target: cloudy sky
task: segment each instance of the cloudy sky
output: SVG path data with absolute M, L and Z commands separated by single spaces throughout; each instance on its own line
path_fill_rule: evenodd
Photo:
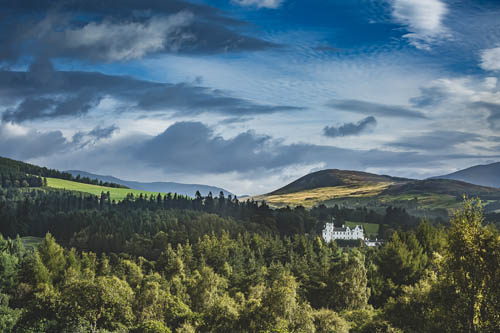
M 351 169 L 416 178 L 448 173 L 471 165 L 500 161 L 500 2 L 496 0 L 186 0 L 66 0 L 0 0 L 0 155 L 64 170 L 77 169 L 139 181 L 173 181 L 221 186 L 237 194 L 256 194 L 270 191 L 310 172 L 325 168 Z

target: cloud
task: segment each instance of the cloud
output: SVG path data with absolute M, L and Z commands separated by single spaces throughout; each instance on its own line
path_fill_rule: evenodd
M 109 0 L 79 0 L 54 3 L 48 0 L 25 0 L 22 5 L 11 1 L 0 1 L 2 12 L 10 19 L 3 19 L 0 36 L 1 47 L 0 52 L 0 60 L 14 63 L 23 57 L 70 58 L 97 61 L 123 61 L 142 58 L 146 56 L 161 53 L 221 53 L 269 49 L 278 45 L 259 38 L 250 36 L 244 34 L 246 22 L 228 17 L 225 13 L 211 6 L 179 0 L 151 0 L 120 2 Z
M 88 132 L 88 136 L 92 137 L 99 140 L 100 139 L 104 139 L 109 138 L 111 137 L 113 133 L 117 132 L 119 129 L 116 125 L 110 125 L 112 126 L 104 127 L 98 126 Z
M 180 12 L 166 17 L 153 17 L 143 22 L 133 22 L 115 23 L 110 21 L 98 22 L 91 22 L 78 29 L 69 29 L 63 32 L 65 47 L 77 53 L 84 52 L 98 60 L 113 61 L 140 59 L 148 54 L 160 51 L 171 51 L 175 52 L 181 49 L 184 43 L 196 38 L 194 34 L 187 32 L 184 28 L 190 25 L 194 18 L 193 14 L 188 12 Z
M 489 116 L 487 118 L 488 123 L 490 128 L 493 130 L 500 130 L 500 103 L 494 103 L 482 101 L 478 101 L 480 102 L 474 102 L 470 104 L 474 108 L 478 108 L 487 110 L 489 112 Z
M 443 19 L 448 11 L 447 6 L 440 0 L 391 0 L 392 10 L 392 14 L 395 21 L 406 26 L 410 32 L 403 36 L 408 39 L 411 44 L 420 49 L 429 49 L 431 44 L 437 40 L 447 35 L 446 30 L 442 23 Z
M 134 145 L 129 145 L 130 159 L 144 162 L 149 168 L 161 168 L 166 174 L 179 173 L 220 174 L 234 172 L 242 174 L 274 171 L 293 166 L 319 164 L 332 168 L 351 169 L 362 170 L 367 168 L 386 167 L 427 167 L 433 164 L 439 164 L 443 158 L 449 158 L 441 154 L 435 155 L 421 154 L 417 152 L 396 152 L 380 150 L 359 150 L 303 143 L 285 144 L 280 140 L 264 135 L 259 135 L 252 131 L 243 132 L 231 138 L 226 139 L 216 133 L 204 124 L 197 122 L 179 122 L 172 125 L 162 133 Z M 448 156 L 453 159 L 471 157 L 464 154 L 457 154 Z
M 448 96 L 448 95 L 442 87 L 425 87 L 420 89 L 420 95 L 412 98 L 408 101 L 412 104 L 411 105 L 417 108 L 422 108 L 435 107 L 441 104 Z
M 114 76 L 93 72 L 55 71 L 49 61 L 40 61 L 33 64 L 28 72 L 0 71 L 0 100 L 7 108 L 1 118 L 6 121 L 19 123 L 39 119 L 53 119 L 65 117 L 76 117 L 83 116 L 95 109 L 104 98 L 114 98 L 128 106 L 115 112 L 143 112 L 154 111 L 174 114 L 175 116 L 196 115 L 210 112 L 239 117 L 244 116 L 298 110 L 303 108 L 293 106 L 267 105 L 257 104 L 245 99 L 233 97 L 222 91 L 214 89 L 186 84 L 175 84 L 151 82 L 124 76 Z
M 496 47 L 496 48 L 487 49 L 482 51 L 481 54 L 481 60 L 480 67 L 485 70 L 494 71 L 499 71 L 500 69 L 500 47 Z
M 323 131 L 323 135 L 329 137 L 342 137 L 347 136 L 358 135 L 367 130 L 373 127 L 377 124 L 375 117 L 369 116 L 355 123 L 346 123 L 338 127 L 328 126 L 324 127 Z
M 474 141 L 478 141 L 482 139 L 482 136 L 476 134 L 457 131 L 433 131 L 424 134 L 400 138 L 397 142 L 390 143 L 385 146 L 387 146 L 409 150 L 433 151 L 435 150 L 446 151 L 457 146 L 457 145 Z
M 82 148 L 86 147 L 90 145 L 95 145 L 99 141 L 103 139 L 107 139 L 111 137 L 115 132 L 119 131 L 118 127 L 114 125 L 106 127 L 97 126 L 93 129 L 87 132 L 79 131 L 73 135 L 72 140 L 72 144 Z
M 33 129 L 27 130 L 27 131 L 8 124 L 0 124 L 0 151 L 2 156 L 23 160 L 39 157 L 44 157 L 63 152 L 71 148 L 71 144 L 66 140 L 60 131 L 41 132 Z
M 168 178 L 172 180 L 211 183 L 218 183 L 225 180 L 232 188 L 237 183 L 245 187 L 247 193 L 264 192 L 282 184 L 283 180 L 275 180 L 276 175 L 285 175 L 287 170 L 302 170 L 300 174 L 309 172 L 313 168 L 333 168 L 382 172 L 389 170 L 397 170 L 398 175 L 407 176 L 415 174 L 415 170 L 425 170 L 442 167 L 456 161 L 477 161 L 499 157 L 493 150 L 479 154 L 450 153 L 446 151 L 420 152 L 414 150 L 401 152 L 379 149 L 350 149 L 333 146 L 298 143 L 287 144 L 283 140 L 251 131 L 241 132 L 231 137 L 223 137 L 205 124 L 198 122 L 177 122 L 157 135 L 128 135 L 84 146 L 68 141 L 58 132 L 41 133 L 36 131 L 27 131 L 6 135 L 0 130 L 0 152 L 13 158 L 30 159 L 35 163 L 63 169 L 81 169 L 93 172 L 111 172 L 116 176 L 139 178 L 150 181 Z M 143 174 L 137 174 L 135 170 L 142 170 Z M 269 177 L 273 178 L 273 184 L 269 182 Z M 5 125 L 12 128 L 16 125 Z
M 413 118 L 418 118 L 423 119 L 427 118 L 423 113 L 405 107 L 399 106 L 387 105 L 378 103 L 362 101 L 363 100 L 343 99 L 335 99 L 337 100 L 332 100 L 326 105 L 332 108 L 356 113 L 365 114 L 371 114 L 379 116 L 390 117 Z
M 274 9 L 278 8 L 282 4 L 284 0 L 232 0 L 232 2 L 241 6 L 254 6 L 258 8 L 265 8 Z

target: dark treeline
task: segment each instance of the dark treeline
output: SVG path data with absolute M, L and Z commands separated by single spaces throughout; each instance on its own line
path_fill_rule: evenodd
M 0 175 L 1 181 L 0 185 L 2 188 L 17 187 L 40 187 L 45 185 L 43 179 L 47 177 L 68 180 L 83 183 L 103 186 L 117 188 L 128 188 L 128 187 L 118 184 L 110 182 L 102 182 L 97 179 L 91 179 L 88 177 L 80 177 L 80 174 L 76 177 L 69 173 L 30 164 L 2 157 L 0 157 Z
M 225 230 L 233 234 L 245 231 L 263 233 L 282 236 L 292 236 L 298 234 L 320 235 L 325 223 L 334 219 L 339 226 L 346 221 L 379 223 L 379 238 L 387 238 L 396 230 L 407 230 L 417 225 L 419 221 L 407 214 L 404 209 L 388 207 L 384 216 L 363 208 L 352 209 L 336 206 L 329 209 L 323 205 L 307 211 L 304 207 L 272 209 L 264 203 L 249 200 L 240 202 L 237 198 L 220 193 L 218 197 L 196 195 L 194 199 L 176 194 L 142 196 L 128 195 L 125 200 L 118 202 L 113 201 L 109 194 L 103 192 L 100 197 L 67 191 L 51 190 L 32 190 L 0 189 L 0 220 L 4 221 L 0 226 L 0 233 L 11 238 L 17 235 L 27 235 L 43 237 L 49 231 L 59 240 L 65 244 L 79 245 L 78 238 L 92 237 L 92 246 L 84 249 L 97 252 L 106 251 L 120 251 L 123 243 L 135 234 L 144 235 L 153 235 L 161 231 L 169 231 L 169 241 L 174 244 L 192 241 L 209 231 Z

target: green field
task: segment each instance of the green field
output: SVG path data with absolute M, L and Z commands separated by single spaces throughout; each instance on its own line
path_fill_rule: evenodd
M 21 240 L 25 248 L 30 249 L 32 249 L 40 245 L 43 240 L 43 238 L 30 236 L 24 236 L 26 237 L 21 237 Z
M 87 193 L 95 195 L 100 196 L 102 192 L 110 192 L 111 200 L 119 201 L 124 199 L 127 195 L 127 194 L 131 193 L 135 196 L 139 196 L 141 194 L 150 196 L 151 195 L 158 195 L 158 192 L 153 192 L 130 189 L 120 188 L 114 188 L 95 185 L 88 184 L 77 182 L 54 178 L 47 178 L 47 186 L 53 188 L 58 189 L 62 189 Z M 162 195 L 166 195 L 163 192 Z
M 354 222 L 346 221 L 345 220 L 344 225 L 350 227 L 354 227 L 357 225 L 362 225 L 364 229 L 365 233 L 365 236 L 369 237 L 373 236 L 377 236 L 379 227 L 379 225 L 374 223 L 366 223 Z

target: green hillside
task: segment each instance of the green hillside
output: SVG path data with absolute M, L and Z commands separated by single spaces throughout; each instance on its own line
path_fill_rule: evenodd
M 82 192 L 100 196 L 103 191 L 105 193 L 109 191 L 111 196 L 111 200 L 123 200 L 127 195 L 131 193 L 135 196 L 137 196 L 141 194 L 150 196 L 151 195 L 157 195 L 158 193 L 154 192 L 144 191 L 125 188 L 115 188 L 88 184 L 71 181 L 62 179 L 52 178 L 47 178 L 47 186 L 51 188 L 60 189 Z M 162 193 L 163 196 L 166 193 Z
M 363 172 L 339 170 L 334 169 L 315 172 L 302 177 L 291 183 L 277 190 L 265 195 L 255 196 L 253 200 L 264 200 L 271 206 L 276 208 L 288 206 L 302 206 L 309 208 L 323 204 L 329 207 L 337 205 L 350 208 L 367 207 L 381 213 L 389 206 L 404 208 L 413 216 L 424 217 L 446 217 L 461 205 L 464 195 L 471 197 L 481 197 L 484 201 L 486 212 L 494 211 L 500 208 L 500 189 L 475 185 L 456 180 L 438 179 L 417 180 L 377 175 Z
M 389 183 L 393 183 L 409 181 L 409 179 L 407 179 L 356 171 L 332 169 L 328 169 L 319 171 L 306 175 L 283 187 L 268 194 L 271 195 L 280 195 L 287 194 L 314 189 L 329 187 L 335 187 L 344 186 L 349 187 L 364 186 L 368 184 Z

